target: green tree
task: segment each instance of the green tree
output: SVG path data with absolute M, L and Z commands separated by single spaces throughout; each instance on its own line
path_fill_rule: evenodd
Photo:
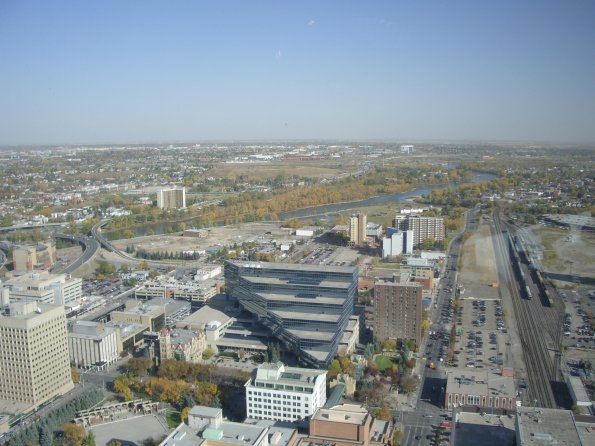
M 72 423 L 66 423 L 63 427 L 63 432 L 64 444 L 67 446 L 82 446 L 82 443 L 85 436 L 85 430 L 82 426 Z
M 337 377 L 338 374 L 342 371 L 340 363 L 338 359 L 333 359 L 329 365 L 327 375 L 327 380 L 331 380 Z
M 96 441 L 94 433 L 91 431 L 89 431 L 85 437 L 82 443 L 83 446 L 96 446 Z

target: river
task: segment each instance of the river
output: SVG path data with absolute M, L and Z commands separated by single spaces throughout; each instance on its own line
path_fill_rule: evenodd
M 293 218 L 314 218 L 349 210 L 383 203 L 400 202 L 416 197 L 429 194 L 432 190 L 454 188 L 459 184 L 451 184 L 443 185 L 425 186 L 416 188 L 406 192 L 377 196 L 362 200 L 310 207 L 288 212 L 280 213 L 279 217 L 281 221 Z M 497 178 L 497 175 L 485 172 L 474 172 L 474 176 L 465 183 L 488 181 Z
M 337 213 L 344 211 L 383 203 L 400 202 L 410 199 L 414 197 L 429 194 L 432 190 L 452 188 L 457 186 L 457 184 L 426 186 L 416 188 L 406 192 L 377 196 L 362 200 L 317 206 L 282 213 L 278 214 L 281 221 L 293 218 L 315 218 Z M 172 224 L 155 223 L 132 228 L 136 237 L 147 235 L 149 233 L 160 235 L 166 233 L 166 228 Z M 485 172 L 474 172 L 474 176 L 465 183 L 488 181 L 498 177 L 497 175 Z M 115 240 L 123 238 L 120 230 L 106 232 L 105 235 L 111 240 Z M 189 227 L 192 221 L 187 221 Z

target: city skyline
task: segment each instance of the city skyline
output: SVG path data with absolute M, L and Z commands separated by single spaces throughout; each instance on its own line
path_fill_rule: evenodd
M 434 2 L 423 3 L 389 2 L 358 4 L 304 2 L 280 7 L 273 2 L 246 3 L 182 2 L 173 7 L 155 2 L 80 4 L 73 2 L 4 2 L 0 8 L 0 50 L 5 64 L 0 76 L 0 145 L 124 143 L 159 141 L 255 140 L 394 140 L 594 142 L 595 134 L 591 121 L 595 113 L 595 60 L 591 42 L 595 41 L 595 29 L 591 24 L 595 6 L 589 1 L 503 2 L 488 4 L 464 1 L 450 3 Z

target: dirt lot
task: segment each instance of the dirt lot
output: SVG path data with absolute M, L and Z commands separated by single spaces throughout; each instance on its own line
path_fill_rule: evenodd
M 567 230 L 539 225 L 535 225 L 530 228 L 536 239 L 543 247 L 543 252 L 542 263 L 545 270 L 549 272 L 564 274 L 569 274 L 572 266 L 572 274 L 584 277 L 595 279 L 595 270 L 593 266 L 595 262 L 595 235 L 590 233 L 574 230 Z
M 150 252 L 161 251 L 175 252 L 195 250 L 198 251 L 225 245 L 240 244 L 247 241 L 269 238 L 291 238 L 286 231 L 280 229 L 277 224 L 259 223 L 248 223 L 250 224 L 234 225 L 222 227 L 214 227 L 209 229 L 209 235 L 205 238 L 199 238 L 177 235 L 158 235 L 139 237 L 131 239 L 116 241 L 112 243 L 119 249 L 124 250 L 127 245 L 132 245 Z
M 492 244 L 492 239 L 490 231 L 490 226 L 486 224 L 480 224 L 477 231 L 464 243 L 462 250 L 462 257 L 460 263 L 460 268 L 459 281 L 466 286 L 475 285 L 483 285 L 487 286 L 498 281 L 496 269 L 496 262 Z

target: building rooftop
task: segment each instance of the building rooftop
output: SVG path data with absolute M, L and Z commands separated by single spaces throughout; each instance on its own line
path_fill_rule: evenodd
M 310 369 L 306 368 L 290 367 L 285 366 L 282 362 L 275 363 L 265 363 L 257 367 L 254 377 L 254 381 L 276 381 L 274 382 L 293 385 L 301 383 L 302 384 L 313 384 L 318 377 L 322 376 L 326 376 L 326 370 Z
M 58 309 L 64 312 L 64 306 L 62 305 L 38 303 L 39 302 L 15 302 L 5 306 L 0 314 L 0 321 L 5 320 L 16 320 L 27 321 L 32 320 L 42 314 Z
M 78 320 L 69 323 L 69 335 L 74 335 L 78 338 L 95 339 L 100 339 L 112 333 L 116 328 L 112 326 L 105 326 L 105 324 L 97 322 Z
M 515 445 L 515 425 L 513 417 L 477 413 L 473 412 L 458 412 L 458 421 L 455 425 L 454 436 L 454 444 L 457 446 L 477 446 L 478 442 L 478 438 L 481 438 L 481 446 L 502 446 Z
M 576 446 L 583 446 L 572 411 L 566 410 L 538 408 L 524 407 L 519 407 L 516 412 L 517 422 L 517 436 L 520 440 L 519 446 L 535 445 L 539 446 L 543 445 Z
M 176 327 L 184 327 L 188 326 L 195 328 L 205 329 L 210 323 L 217 322 L 223 325 L 227 324 L 234 317 L 229 312 L 225 312 L 206 305 L 201 308 L 180 321 L 176 323 Z
M 513 377 L 506 377 L 487 371 L 452 370 L 447 373 L 447 393 L 460 393 L 472 395 L 483 396 L 497 395 L 501 396 L 512 397 L 516 397 L 516 392 Z
M 219 445 L 224 444 L 236 446 L 254 446 L 268 430 L 269 427 L 224 421 L 217 428 L 209 427 L 205 427 L 198 431 L 183 423 L 181 423 L 159 446 L 199 446 L 204 444 L 207 445 L 209 440 L 213 440 Z
M 286 270 L 290 272 L 301 271 L 306 271 L 319 273 L 321 270 L 321 266 L 312 264 L 296 264 L 280 263 L 258 262 L 241 262 L 230 262 L 242 267 L 251 268 L 262 268 L 280 270 Z M 324 265 L 324 273 L 333 273 L 352 274 L 356 271 L 355 267 Z
M 328 313 L 321 309 L 321 311 L 317 312 L 312 312 L 284 310 L 278 310 L 277 309 L 269 311 L 273 314 L 283 319 L 296 319 L 312 321 L 321 322 L 330 322 L 335 323 L 339 320 L 341 316 L 340 314 Z
M 312 420 L 318 420 L 338 422 L 342 423 L 362 425 L 369 414 L 367 410 L 362 406 L 351 404 L 342 404 L 327 408 L 321 408 L 316 411 L 312 417 Z

